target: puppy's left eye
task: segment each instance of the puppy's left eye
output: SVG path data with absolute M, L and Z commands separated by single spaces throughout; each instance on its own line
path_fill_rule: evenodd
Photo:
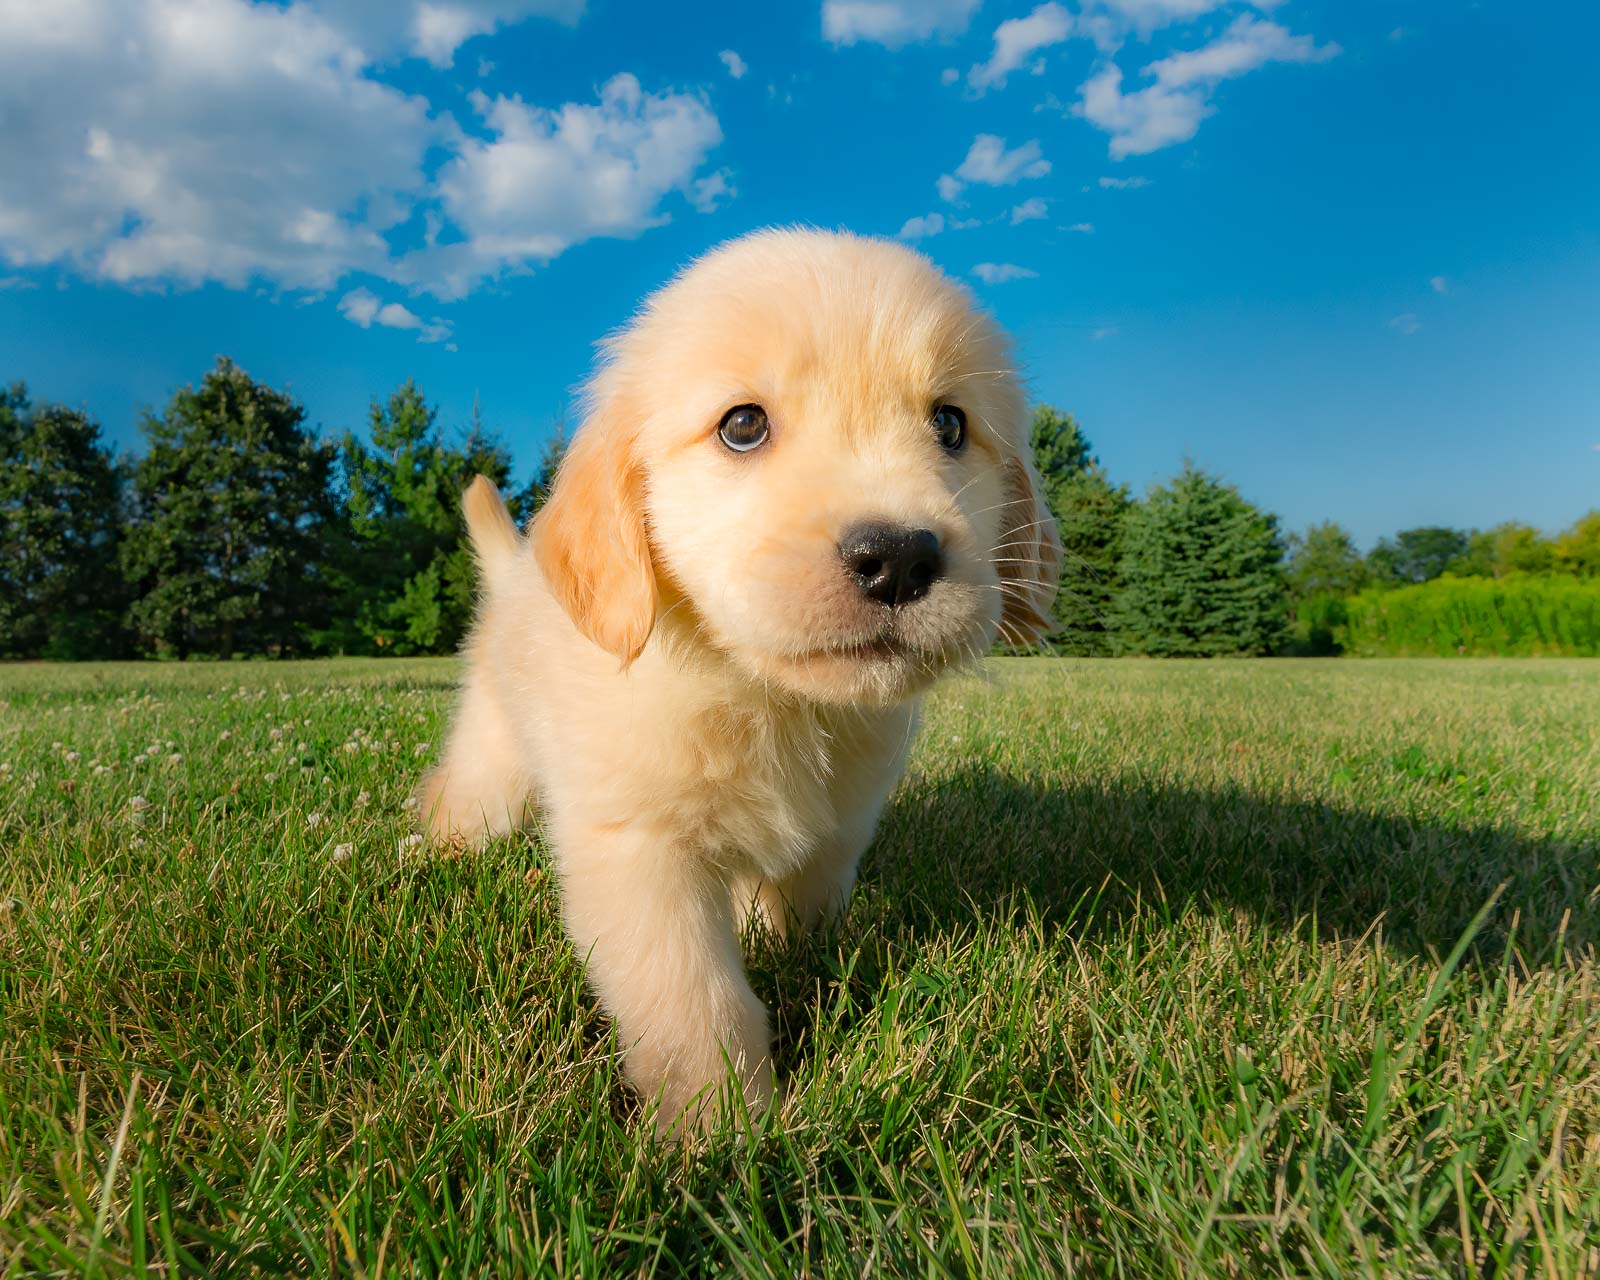
M 967 420 L 964 411 L 954 405 L 940 405 L 933 412 L 932 423 L 941 446 L 951 453 L 960 452 L 966 441 Z
M 728 448 L 739 453 L 752 451 L 766 442 L 770 433 L 770 426 L 766 412 L 759 405 L 747 404 L 734 407 L 725 414 L 719 427 L 719 437 Z

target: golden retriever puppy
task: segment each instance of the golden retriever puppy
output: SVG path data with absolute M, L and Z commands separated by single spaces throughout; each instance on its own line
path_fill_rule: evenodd
M 434 838 L 471 840 L 516 829 L 536 804 L 558 868 L 567 927 L 617 1031 L 630 1081 L 658 1106 L 659 1127 L 709 1124 L 729 1073 L 751 1106 L 774 1096 L 768 1017 L 743 973 L 739 932 L 753 912 L 775 934 L 814 925 L 841 909 L 913 738 L 919 697 L 942 672 L 983 655 L 999 636 L 1026 642 L 1047 627 L 1061 552 L 1030 458 L 1024 397 L 1003 336 L 963 289 L 906 246 L 852 235 L 789 230 L 756 233 L 714 250 L 653 296 L 628 328 L 605 342 L 585 412 L 547 503 L 523 536 L 486 478 L 475 480 L 463 502 L 482 581 L 462 694 L 442 762 L 425 780 L 422 802 Z

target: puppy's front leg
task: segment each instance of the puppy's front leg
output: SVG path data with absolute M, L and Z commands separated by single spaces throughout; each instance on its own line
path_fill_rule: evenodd
M 751 990 L 744 972 L 727 885 L 694 851 L 662 834 L 615 823 L 579 826 L 560 842 L 566 920 L 578 952 L 587 958 L 589 976 L 616 1024 L 627 1076 L 647 1101 L 659 1098 L 658 1127 L 664 1132 L 680 1124 L 706 1129 L 714 1120 L 731 1064 L 746 1102 L 755 1109 L 767 1105 L 774 1093 L 767 1011 Z

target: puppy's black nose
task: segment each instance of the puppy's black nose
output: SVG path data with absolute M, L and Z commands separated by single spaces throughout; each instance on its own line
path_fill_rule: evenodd
M 938 537 L 928 529 L 911 530 L 900 526 L 874 522 L 857 525 L 846 531 L 838 545 L 847 570 L 864 596 L 886 606 L 904 605 L 922 598 L 944 571 L 944 562 Z

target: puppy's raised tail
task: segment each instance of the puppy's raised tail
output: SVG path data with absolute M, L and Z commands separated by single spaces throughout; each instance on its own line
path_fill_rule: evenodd
M 471 483 L 463 496 L 462 505 L 469 538 L 485 584 L 491 585 L 511 568 L 521 545 L 521 536 L 507 509 L 495 484 L 481 473 Z

